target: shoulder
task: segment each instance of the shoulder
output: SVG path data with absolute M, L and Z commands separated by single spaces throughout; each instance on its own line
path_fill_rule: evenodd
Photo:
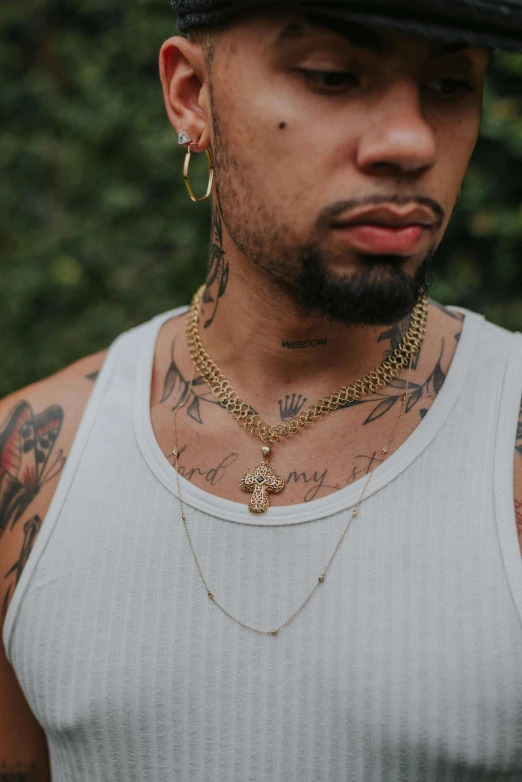
M 513 335 L 520 333 L 509 330 L 494 323 L 478 313 L 459 307 L 448 308 L 430 298 L 430 303 L 448 318 L 462 318 L 468 314 L 483 318 L 483 328 L 481 332 L 480 359 L 482 365 L 493 366 L 499 360 L 499 350 L 502 355 L 512 357 L 510 350 L 513 340 Z M 513 470 L 514 482 L 514 503 L 517 531 L 520 550 L 522 556 L 522 386 L 519 390 L 521 399 L 517 400 L 518 408 L 518 418 L 515 444 Z M 515 360 L 522 362 L 522 354 L 515 354 Z
M 102 351 L 76 362 L 50 377 L 33 384 L 0 400 L 0 607 L 2 622 L 13 592 L 48 509 L 98 374 L 103 366 L 107 351 Z

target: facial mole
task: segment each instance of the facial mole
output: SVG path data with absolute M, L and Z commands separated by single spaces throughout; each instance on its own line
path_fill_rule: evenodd
M 285 129 L 287 127 L 287 123 L 283 121 L 283 122 L 280 123 L 279 126 L 280 129 Z

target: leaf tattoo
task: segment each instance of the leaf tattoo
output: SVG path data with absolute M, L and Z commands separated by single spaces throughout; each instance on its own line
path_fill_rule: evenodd
M 171 362 L 165 379 L 163 393 L 160 403 L 163 404 L 168 403 L 171 407 L 174 412 L 186 398 L 189 386 L 189 382 L 183 375 L 175 359 L 175 350 L 177 338 L 174 338 L 171 351 Z M 221 404 L 211 396 L 211 392 L 207 392 L 197 395 L 194 389 L 206 384 L 204 377 L 200 376 L 194 379 L 191 392 L 189 396 L 190 402 L 187 408 L 187 414 L 195 421 L 200 424 L 204 424 L 201 407 L 201 403 L 206 402 L 218 405 Z

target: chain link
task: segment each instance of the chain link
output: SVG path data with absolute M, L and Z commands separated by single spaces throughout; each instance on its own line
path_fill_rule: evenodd
M 423 341 L 428 313 L 428 299 L 424 292 L 413 311 L 410 325 L 401 343 L 377 368 L 352 384 L 320 399 L 286 423 L 271 425 L 263 421 L 245 400 L 236 392 L 204 349 L 201 340 L 198 327 L 200 306 L 205 287 L 204 285 L 195 293 L 186 321 L 186 334 L 189 351 L 194 364 L 209 386 L 214 396 L 219 402 L 248 433 L 264 442 L 274 443 L 300 431 L 321 417 L 379 390 L 393 381 L 419 351 Z

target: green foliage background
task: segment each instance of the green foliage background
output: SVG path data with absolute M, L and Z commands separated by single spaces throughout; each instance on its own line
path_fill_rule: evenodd
M 158 74 L 158 53 L 162 42 L 177 31 L 169 0 L 5 0 L 0 7 L 0 330 L 0 396 L 55 371 L 78 358 L 107 346 L 121 331 L 187 301 L 204 276 L 209 238 L 210 213 L 208 203 L 195 205 L 188 199 L 181 176 L 182 155 L 165 114 Z M 438 281 L 434 296 L 445 304 L 457 304 L 484 313 L 488 319 L 512 330 L 522 330 L 522 56 L 498 53 L 488 82 L 482 135 L 466 180 L 463 195 L 437 259 Z

